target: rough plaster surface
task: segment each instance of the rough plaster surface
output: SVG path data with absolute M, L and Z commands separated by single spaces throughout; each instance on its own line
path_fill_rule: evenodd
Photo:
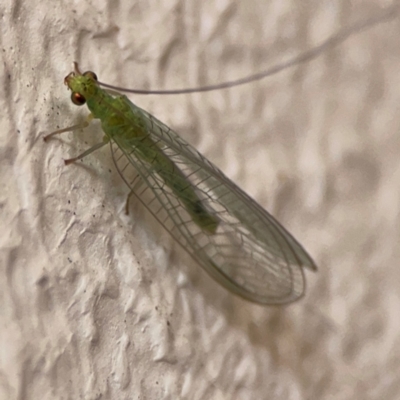
M 1 247 L 0 312 L 0 399 L 400 399 L 400 247 L 400 156 L 400 51 L 399 18 L 353 37 L 313 61 L 257 83 L 222 92 L 170 97 L 131 97 L 135 101 L 179 132 L 284 223 L 313 255 L 321 270 L 308 276 L 308 292 L 302 301 L 287 307 L 261 307 L 247 303 L 225 291 L 200 270 L 136 204 L 129 218 L 122 213 L 127 190 L 114 170 L 107 147 L 79 163 L 65 168 L 62 161 L 99 141 L 101 135 L 98 126 L 65 135 L 45 145 L 42 135 L 83 119 L 87 112 L 72 105 L 62 81 L 76 59 L 84 69 L 93 69 L 105 82 L 140 88 L 170 88 L 194 86 L 237 78 L 263 69 L 306 50 L 346 26 L 380 13 L 390 2 L 381 1 L 297 0 L 195 1 L 18 1 L 4 0 L 0 6 L 1 76 L 0 183 Z

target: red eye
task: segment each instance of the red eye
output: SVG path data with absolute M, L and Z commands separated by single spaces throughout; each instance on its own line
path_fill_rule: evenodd
M 97 76 L 94 72 L 90 71 L 87 71 L 83 73 L 83 76 L 92 78 L 95 82 L 96 81 L 98 80 Z
M 71 95 L 71 99 L 74 104 L 80 106 L 85 104 L 86 102 L 86 101 L 85 97 L 80 94 L 81 93 L 73 92 Z

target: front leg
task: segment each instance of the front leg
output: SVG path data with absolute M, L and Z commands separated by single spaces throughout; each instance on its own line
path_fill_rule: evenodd
M 94 118 L 92 114 L 89 114 L 85 121 L 82 123 L 78 124 L 65 128 L 57 130 L 49 134 L 44 137 L 44 141 L 47 141 L 54 136 L 66 132 L 73 131 L 79 129 L 87 128 Z M 108 137 L 104 137 L 102 142 L 97 144 L 75 157 L 70 159 L 64 160 L 66 166 L 78 160 L 83 158 L 88 155 L 106 145 L 109 141 Z

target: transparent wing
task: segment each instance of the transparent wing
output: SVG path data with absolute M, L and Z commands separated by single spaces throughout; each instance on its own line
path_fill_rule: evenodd
M 165 172 L 160 176 L 158 169 L 153 163 L 144 161 L 134 140 L 130 139 L 129 144 L 124 137 L 113 137 L 111 146 L 115 164 L 121 176 L 137 197 L 172 236 L 211 276 L 230 291 L 248 300 L 262 304 L 281 304 L 291 302 L 302 296 L 305 286 L 303 268 L 316 269 L 314 262 L 302 247 L 282 225 L 230 180 L 217 168 L 174 132 L 164 124 L 128 100 L 134 113 L 145 125 L 153 145 L 172 160 L 169 174 L 183 174 L 188 184 L 192 186 L 204 209 L 218 220 L 217 229 L 212 234 L 195 223 L 181 198 L 165 182 Z M 141 192 L 136 194 L 133 168 L 147 186 L 141 186 Z

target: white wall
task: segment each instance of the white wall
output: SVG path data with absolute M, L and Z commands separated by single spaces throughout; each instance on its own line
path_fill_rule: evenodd
M 169 88 L 195 86 L 245 76 L 303 52 L 344 27 L 379 14 L 389 2 L 372 0 L 358 1 L 259 0 L 206 2 L 194 1 L 112 1 L 81 2 L 31 0 L 0 5 L 1 24 L 0 205 L 1 225 L 0 324 L 0 399 L 295 399 L 398 398 L 400 275 L 399 263 L 400 147 L 400 51 L 399 18 L 353 37 L 310 63 L 294 68 L 260 82 L 223 92 L 171 97 L 131 97 L 134 101 L 179 132 L 283 222 L 314 257 L 321 270 L 308 276 L 308 290 L 305 299 L 287 308 L 264 308 L 241 301 L 216 284 L 177 248 L 159 226 L 133 210 L 128 219 L 123 214 L 126 189 L 115 171 L 107 147 L 76 164 L 65 168 L 63 162 L 102 139 L 98 126 L 67 134 L 45 145 L 41 137 L 52 130 L 82 121 L 87 112 L 71 104 L 63 79 L 76 59 L 84 69 L 93 69 L 104 82 L 139 88 Z

